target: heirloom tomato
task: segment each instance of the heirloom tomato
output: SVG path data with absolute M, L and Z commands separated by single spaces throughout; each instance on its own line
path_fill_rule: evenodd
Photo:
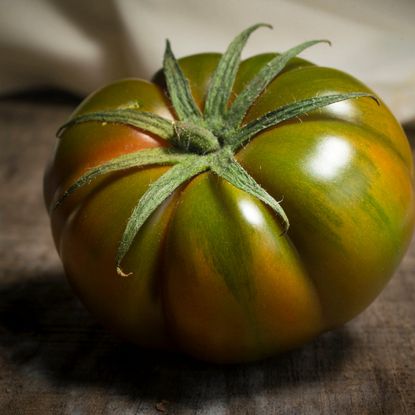
M 409 144 L 398 122 L 380 99 L 357 79 L 336 69 L 321 67 L 296 57 L 303 49 L 324 41 L 308 41 L 281 54 L 261 54 L 240 62 L 241 51 L 248 37 L 260 24 L 249 28 L 235 38 L 224 54 L 204 53 L 176 60 L 167 41 L 163 68 L 151 82 L 127 78 L 104 87 L 87 98 L 58 132 L 58 143 L 45 176 L 45 197 L 51 218 L 54 240 L 71 285 L 94 317 L 121 337 L 144 347 L 178 350 L 204 360 L 219 362 L 240 362 L 258 359 L 298 346 L 325 331 L 347 322 L 370 304 L 386 284 L 402 258 L 411 236 L 414 222 L 413 166 Z

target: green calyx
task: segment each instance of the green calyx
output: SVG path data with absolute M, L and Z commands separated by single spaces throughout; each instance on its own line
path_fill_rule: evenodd
M 72 118 L 57 131 L 58 138 L 68 128 L 74 125 L 87 122 L 116 123 L 130 126 L 155 135 L 169 142 L 170 146 L 143 150 L 121 156 L 90 169 L 66 190 L 56 203 L 55 208 L 62 204 L 66 198 L 81 187 L 89 183 L 96 177 L 109 172 L 120 171 L 139 166 L 162 165 L 173 166 L 157 180 L 150 185 L 131 213 L 118 248 L 116 263 L 117 273 L 121 276 L 129 276 L 122 269 L 121 264 L 142 225 L 167 197 L 188 180 L 205 171 L 211 171 L 238 188 L 257 198 L 273 209 L 280 221 L 284 233 L 289 229 L 289 220 L 280 204 L 258 184 L 236 160 L 234 156 L 235 152 L 250 141 L 257 134 L 282 122 L 334 103 L 352 98 L 367 97 L 376 98 L 368 93 L 358 92 L 313 97 L 280 107 L 244 125 L 243 120 L 250 107 L 270 83 L 284 68 L 290 59 L 309 47 L 321 42 L 330 43 L 325 40 L 317 40 L 306 42 L 278 55 L 266 64 L 238 95 L 230 106 L 228 104 L 240 62 L 241 52 L 251 33 L 260 27 L 271 27 L 265 24 L 257 24 L 245 30 L 233 40 L 221 58 L 212 76 L 206 97 L 203 114 L 196 104 L 191 93 L 189 82 L 185 77 L 167 41 L 163 64 L 163 69 L 169 96 L 178 119 L 173 122 L 155 114 L 147 112 L 142 112 L 135 108 L 121 108 L 113 110 L 89 113 Z

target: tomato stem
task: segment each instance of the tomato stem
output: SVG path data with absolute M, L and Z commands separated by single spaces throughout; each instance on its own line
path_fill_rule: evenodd
M 175 133 L 173 140 L 173 144 L 187 152 L 193 152 L 199 154 L 206 154 L 220 149 L 220 144 L 218 139 L 209 129 L 190 122 L 183 121 L 173 122 Z

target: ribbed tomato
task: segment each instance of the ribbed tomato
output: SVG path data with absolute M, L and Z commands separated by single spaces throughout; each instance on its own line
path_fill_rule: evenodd
M 367 307 L 385 286 L 403 255 L 411 237 L 414 221 L 413 169 L 411 151 L 401 127 L 383 102 L 369 98 L 373 93 L 358 80 L 338 70 L 318 66 L 298 58 L 291 58 L 285 66 L 280 63 L 292 55 L 261 54 L 239 63 L 240 50 L 254 26 L 237 37 L 225 54 L 200 54 L 178 60 L 179 66 L 167 47 L 163 76 L 160 72 L 153 83 L 137 79 L 120 80 L 92 94 L 79 107 L 63 130 L 45 177 L 45 199 L 50 212 L 55 243 L 70 282 L 88 309 L 109 329 L 142 346 L 177 349 L 207 361 L 236 362 L 259 359 L 300 345 L 322 332 L 345 323 Z M 277 67 L 246 101 L 237 97 L 266 75 L 266 67 Z M 166 159 L 143 159 L 142 154 L 155 149 Z M 285 111 L 288 115 L 268 124 L 268 120 Z M 122 157 L 138 153 L 136 164 Z M 144 122 L 135 120 L 136 114 L 149 114 Z M 116 159 L 113 169 L 98 169 Z M 236 102 L 245 110 L 230 110 Z M 160 177 L 177 168 L 165 181 Z

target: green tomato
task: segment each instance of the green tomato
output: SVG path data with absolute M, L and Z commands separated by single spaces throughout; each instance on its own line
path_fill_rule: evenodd
M 141 346 L 179 350 L 202 359 L 218 362 L 238 362 L 258 359 L 299 346 L 323 332 L 347 322 L 370 304 L 389 280 L 407 248 L 414 226 L 414 205 L 412 156 L 408 142 L 399 124 L 385 105 L 366 98 L 339 101 L 301 114 L 260 131 L 234 151 L 236 160 L 272 199 L 278 201 L 290 222 L 287 233 L 280 216 L 251 192 L 207 168 L 187 180 L 161 199 L 134 235 L 122 258 L 122 267 L 133 275 L 117 272 L 116 259 L 132 210 L 153 184 L 173 167 L 155 163 L 101 174 L 72 193 L 55 209 L 56 202 L 69 187 L 91 169 L 123 155 L 150 149 L 171 148 L 175 142 L 162 139 L 151 130 L 111 121 L 87 121 L 74 124 L 64 130 L 45 175 L 45 199 L 50 212 L 55 243 L 70 282 L 88 309 L 107 327 L 120 336 Z M 358 92 L 372 94 L 368 88 L 351 76 L 334 69 L 321 67 L 294 57 L 263 89 L 243 116 L 239 129 L 283 106 L 315 97 Z M 137 79 L 118 81 L 94 93 L 81 104 L 72 117 L 123 109 L 156 114 L 173 123 L 181 115 L 174 102 L 175 86 L 168 85 L 173 103 L 168 99 L 164 75 L 158 72 L 153 83 Z M 200 54 L 180 59 L 178 63 L 190 86 L 194 101 L 203 113 L 221 54 Z M 281 55 L 263 54 L 246 60 L 239 65 L 224 112 L 265 66 Z M 212 159 L 226 146 L 227 135 L 212 127 L 220 150 L 192 151 L 191 160 Z M 209 129 L 209 117 L 195 122 Z

